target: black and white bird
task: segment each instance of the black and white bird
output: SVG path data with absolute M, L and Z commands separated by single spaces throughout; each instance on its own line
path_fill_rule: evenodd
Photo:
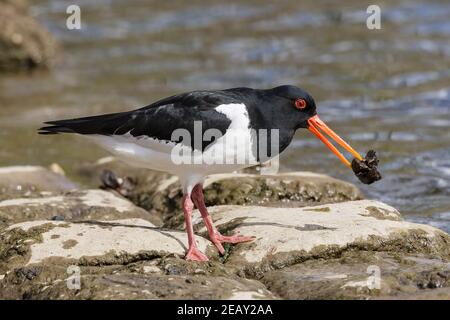
M 137 110 L 73 119 L 46 122 L 49 126 L 40 128 L 40 134 L 76 133 L 91 139 L 120 159 L 133 166 L 168 172 L 179 177 L 184 192 L 183 207 L 189 246 L 185 259 L 199 261 L 208 261 L 207 256 L 197 249 L 192 226 L 192 211 L 195 205 L 200 212 L 208 231 L 210 239 L 222 255 L 225 251 L 221 243 L 237 243 L 251 241 L 252 237 L 236 235 L 230 236 L 221 235 L 212 222 L 204 202 L 202 185 L 205 177 L 211 174 L 233 172 L 272 159 L 288 147 L 297 129 L 302 128 L 309 129 L 321 140 L 350 168 L 350 162 L 326 139 L 321 130 L 361 161 L 361 156 L 317 117 L 315 100 L 305 91 L 295 86 L 285 85 L 265 90 L 246 88 L 206 91 L 195 91 L 176 95 L 163 99 Z M 266 133 L 266 138 L 259 133 Z

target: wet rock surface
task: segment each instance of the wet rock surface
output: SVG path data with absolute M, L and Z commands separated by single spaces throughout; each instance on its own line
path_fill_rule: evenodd
M 193 216 L 197 244 L 211 259 L 206 264 L 183 260 L 187 247 L 187 239 L 178 205 L 181 194 L 177 179 L 172 176 L 145 170 L 131 170 L 107 158 L 84 171 L 86 180 L 100 177 L 103 170 L 110 169 L 114 174 L 103 175 L 104 189 L 72 189 L 74 185 L 62 175 L 46 169 L 0 168 L 1 185 L 13 191 L 15 183 L 32 187 L 25 193 L 7 194 L 0 202 L 0 298 L 15 299 L 382 299 L 449 298 L 450 235 L 430 226 L 405 222 L 397 210 L 377 201 L 359 200 L 363 195 L 352 185 L 326 176 L 309 173 L 291 173 L 274 176 L 260 176 L 253 174 L 213 175 L 205 181 L 206 198 L 214 223 L 223 234 L 239 234 L 256 237 L 252 242 L 225 246 L 225 255 L 220 257 L 210 241 L 199 214 L 196 210 Z M 138 198 L 149 205 L 148 210 L 138 207 L 119 194 L 121 181 L 127 177 L 137 182 L 126 196 L 136 202 Z
M 393 252 L 358 251 L 356 252 L 347 252 L 339 257 L 332 259 L 315 259 L 280 270 L 267 272 L 260 280 L 274 293 L 285 299 L 366 299 L 370 298 L 383 299 L 389 297 L 402 299 L 407 296 L 418 298 L 425 296 L 431 296 L 443 298 L 450 296 L 450 263 L 424 255 L 403 255 Z M 435 288 L 442 288 L 438 293 L 431 293 Z
M 275 299 L 274 295 L 269 292 L 264 286 L 256 281 L 241 279 L 232 279 L 225 277 L 193 276 L 144 275 L 133 273 L 117 273 L 109 275 L 85 275 L 80 278 L 80 285 L 83 285 L 78 292 L 68 289 L 65 281 L 37 290 L 29 296 L 35 299 L 65 299 L 69 298 L 82 299 L 123 299 L 127 300 L 136 299 L 256 299 Z
M 222 271 L 211 262 L 209 266 L 193 264 L 186 266 L 185 261 L 175 257 L 142 256 L 141 258 L 127 263 L 103 265 L 90 262 L 78 265 L 76 269 L 65 260 L 55 259 L 37 266 L 21 267 L 7 274 L 0 283 L 0 299 L 15 299 L 19 298 L 34 299 L 277 299 L 275 295 L 268 291 L 264 285 L 258 281 L 244 278 Z M 71 268 L 81 276 L 74 281 L 67 272 Z
M 57 46 L 55 41 L 50 33 L 33 18 L 29 14 L 27 1 L 0 0 L 0 72 L 5 71 L 9 72 L 16 71 L 47 67 L 51 64 L 56 54 Z

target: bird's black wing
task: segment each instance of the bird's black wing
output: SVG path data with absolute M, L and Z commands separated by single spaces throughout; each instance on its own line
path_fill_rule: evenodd
M 239 97 L 236 93 L 227 91 L 195 91 L 166 98 L 143 108 L 132 111 L 116 113 L 81 118 L 44 122 L 50 125 L 39 129 L 41 134 L 72 133 L 87 135 L 91 134 L 108 136 L 130 134 L 135 137 L 145 136 L 164 141 L 179 142 L 172 139 L 172 133 L 177 129 L 186 129 L 194 140 L 194 123 L 201 124 L 202 136 L 207 129 L 217 129 L 224 135 L 231 122 L 225 115 L 214 109 L 221 104 L 240 103 Z M 207 141 L 202 143 L 202 150 L 214 141 Z M 191 147 L 195 147 L 192 142 Z

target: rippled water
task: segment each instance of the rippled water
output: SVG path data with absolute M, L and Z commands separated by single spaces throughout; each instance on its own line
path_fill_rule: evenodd
M 316 98 L 322 118 L 363 153 L 371 147 L 379 151 L 384 180 L 371 186 L 359 185 L 369 197 L 381 200 L 398 207 L 410 220 L 425 222 L 450 230 L 450 24 L 450 3 L 446 1 L 384 1 L 382 7 L 382 30 L 367 30 L 365 22 L 367 4 L 363 1 L 276 1 L 229 1 L 225 4 L 217 1 L 158 1 L 79 0 L 75 1 L 36 1 L 31 11 L 61 42 L 63 49 L 58 65 L 50 72 L 0 76 L 0 165 L 60 163 L 72 175 L 79 162 L 96 159 L 106 153 L 77 137 L 41 137 L 34 132 L 44 120 L 119 111 L 145 105 L 159 98 L 182 91 L 246 86 L 264 88 L 288 83 L 298 85 L 310 91 Z M 281 158 L 285 170 L 308 170 L 326 173 L 356 183 L 356 177 L 308 132 L 298 132 L 291 147 Z M 65 23 L 67 6 L 74 3 L 80 5 L 82 13 L 82 30 L 66 30 Z

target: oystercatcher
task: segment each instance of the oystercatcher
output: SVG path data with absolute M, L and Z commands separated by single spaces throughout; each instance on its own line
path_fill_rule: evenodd
M 308 129 L 330 148 L 346 166 L 351 167 L 349 162 L 320 131 L 325 133 L 359 160 L 363 160 L 359 154 L 327 126 L 316 114 L 316 103 L 310 94 L 300 88 L 288 84 L 270 89 L 233 88 L 224 90 L 204 91 L 195 91 L 176 95 L 163 99 L 137 110 L 72 119 L 44 122 L 50 125 L 40 128 L 40 134 L 75 133 L 88 137 L 113 154 L 130 165 L 167 172 L 178 176 L 183 187 L 184 196 L 182 202 L 189 246 L 185 259 L 199 261 L 208 261 L 207 256 L 198 250 L 194 237 L 192 222 L 192 211 L 195 205 L 200 212 L 206 226 L 210 238 L 221 254 L 225 253 L 222 243 L 237 243 L 251 241 L 253 237 L 236 235 L 228 236 L 220 234 L 213 224 L 204 202 L 202 184 L 206 176 L 211 174 L 232 172 L 278 156 L 290 143 L 297 129 L 302 128 Z M 260 132 L 267 133 L 265 137 Z

